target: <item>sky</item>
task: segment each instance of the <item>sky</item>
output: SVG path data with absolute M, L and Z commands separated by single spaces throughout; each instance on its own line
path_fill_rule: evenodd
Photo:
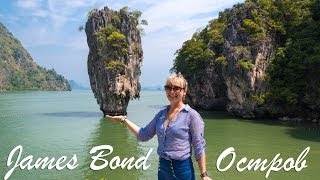
M 37 64 L 48 69 L 54 69 L 69 80 L 73 80 L 85 86 L 89 86 L 89 80 L 87 70 L 87 63 L 88 49 L 85 32 L 78 31 L 78 27 L 86 23 L 88 12 L 94 8 L 101 9 L 106 6 L 114 10 L 118 10 L 124 6 L 128 6 L 130 10 L 138 10 L 142 12 L 141 19 L 148 20 L 148 25 L 143 27 L 145 32 L 142 36 L 142 45 L 144 57 L 141 69 L 142 73 L 140 79 L 142 87 L 163 85 L 168 75 L 174 59 L 176 50 L 180 49 L 184 41 L 190 39 L 195 32 L 204 28 L 210 20 L 218 17 L 218 13 L 227 8 L 231 8 L 235 4 L 244 2 L 244 0 L 0 0 L 0 22 L 4 24 L 14 36 L 18 39 L 31 55 Z

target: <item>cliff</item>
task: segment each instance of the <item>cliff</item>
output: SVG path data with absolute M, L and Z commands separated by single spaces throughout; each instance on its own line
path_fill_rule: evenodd
M 210 110 L 224 110 L 245 118 L 268 117 L 285 117 L 310 120 L 317 122 L 320 118 L 320 69 L 320 53 L 319 49 L 320 45 L 319 32 L 319 0 L 296 3 L 291 1 L 260 1 L 248 0 L 241 4 L 237 4 L 232 8 L 220 13 L 218 18 L 213 20 L 201 31 L 195 33 L 191 39 L 186 41 L 177 52 L 172 71 L 181 72 L 187 79 L 190 85 L 187 95 L 187 102 L 195 107 Z
M 2 23 L 0 23 L 0 91 L 23 90 L 49 90 L 54 91 L 67 90 L 71 90 L 70 86 L 67 80 L 62 76 L 56 73 L 55 70 L 48 70 L 36 64 L 33 60 L 31 56 L 18 40 L 10 33 Z
M 143 53 L 141 45 L 141 39 L 138 19 L 142 13 L 138 11 L 131 12 L 130 13 L 126 7 L 116 11 L 110 10 L 107 6 L 104 9 L 100 10 L 95 9 L 89 12 L 85 28 L 89 48 L 88 63 L 88 71 L 91 88 L 96 98 L 101 110 L 104 114 L 115 115 L 122 115 L 126 114 L 126 110 L 130 99 L 139 98 L 141 86 L 140 85 L 139 79 L 141 72 L 140 68 L 142 63 Z
M 228 66 L 223 72 L 224 81 L 227 87 L 228 103 L 226 107 L 228 111 L 247 118 L 252 118 L 264 113 L 259 103 L 255 98 L 260 96 L 260 94 L 266 92 L 266 83 L 264 80 L 269 61 L 274 57 L 276 49 L 276 35 L 273 31 L 260 33 L 258 30 L 252 30 L 255 32 L 250 32 L 251 29 L 245 29 L 246 25 L 245 22 L 255 18 L 252 14 L 257 8 L 254 4 L 249 4 L 240 6 L 225 11 L 228 25 L 224 31 L 223 30 L 224 41 L 222 54 L 226 57 Z M 268 29 L 267 24 L 267 17 L 261 16 L 261 22 L 260 26 L 264 29 Z

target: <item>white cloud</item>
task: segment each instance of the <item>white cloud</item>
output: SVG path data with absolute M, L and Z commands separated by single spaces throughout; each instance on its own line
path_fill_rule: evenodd
M 161 3 L 158 3 L 148 9 L 143 13 L 143 17 L 147 17 L 146 18 L 149 24 L 146 28 L 146 32 L 148 33 L 152 32 L 157 31 L 165 27 L 173 29 L 176 29 L 177 24 L 196 19 L 196 20 L 200 21 L 204 21 L 202 19 L 208 20 L 208 16 L 212 19 L 214 14 L 220 10 L 224 7 L 228 7 L 238 1 L 232 0 L 218 0 L 214 1 L 208 0 L 176 0 L 174 1 L 170 0 L 165 1 L 161 1 Z M 206 14 L 204 13 L 208 13 L 207 17 L 196 17 L 201 14 Z M 194 28 L 193 24 L 184 24 Z M 209 16 L 211 12 L 211 17 Z M 185 28 L 188 29 L 190 28 Z
M 23 15 L 26 15 L 36 17 L 47 17 L 48 15 L 48 11 L 44 9 L 43 10 L 44 2 L 41 0 L 19 0 L 16 2 L 16 6 L 22 10 L 24 12 Z
M 21 21 L 25 21 L 27 17 L 31 20 L 24 25 L 23 31 L 17 32 L 20 34 L 21 38 L 26 46 L 58 45 L 63 46 L 67 46 L 75 48 L 79 48 L 83 49 L 85 45 L 82 47 L 73 43 L 69 46 L 69 42 L 73 42 L 78 41 L 77 36 L 73 32 L 78 33 L 77 27 L 83 23 L 85 17 L 83 16 L 85 9 L 95 5 L 99 1 L 89 0 L 70 0 L 66 1 L 62 0 L 19 0 L 14 4 L 19 8 L 20 12 L 16 14 L 12 17 L 15 17 Z M 68 40 L 74 38 L 76 40 Z M 82 42 L 87 43 L 83 39 Z
M 188 39 L 196 29 L 204 27 L 212 17 L 211 13 L 218 11 L 223 6 L 230 4 L 234 4 L 234 0 L 220 0 L 216 1 L 204 0 L 171 0 L 163 1 L 141 0 L 124 1 L 114 0 L 107 2 L 110 8 L 119 8 L 124 6 L 128 6 L 132 9 L 138 10 L 143 7 L 146 8 L 143 13 L 143 18 L 148 20 L 149 25 L 144 27 L 147 36 L 151 33 L 159 33 L 159 36 L 168 36 L 162 32 L 165 28 L 168 35 L 170 32 L 180 33 L 186 35 Z M 87 11 L 97 6 L 101 6 L 106 2 L 102 0 L 70 0 L 66 1 L 62 0 L 49 0 L 45 1 L 37 0 L 18 0 L 16 5 L 29 11 L 29 15 L 38 18 L 43 18 L 43 22 L 46 23 L 46 27 L 52 32 L 63 33 L 62 30 L 67 24 L 73 21 L 81 25 L 81 18 L 83 25 Z M 200 14 L 204 14 L 207 13 L 209 15 L 197 17 Z M 48 36 L 52 36 L 52 33 L 49 33 Z M 45 38 L 35 38 L 40 40 Z M 44 43 L 51 42 L 53 41 L 47 41 Z
M 36 9 L 40 7 L 41 5 L 41 0 L 18 0 L 16 3 L 17 6 L 21 8 L 28 9 Z
M 141 81 L 147 83 L 164 77 L 172 66 L 172 61 L 174 58 L 174 52 L 181 47 L 182 43 L 191 37 L 196 30 L 204 28 L 210 20 L 217 16 L 219 11 L 221 11 L 225 8 L 229 8 L 238 2 L 242 2 L 245 0 L 148 0 L 19 0 L 14 4 L 24 11 L 20 15 L 21 20 L 26 20 L 31 17 L 32 21 L 27 22 L 18 34 L 23 43 L 30 47 L 38 47 L 52 45 L 66 48 L 73 52 L 78 51 L 87 52 L 88 48 L 87 46 L 85 32 L 78 32 L 78 27 L 85 24 L 87 12 L 94 8 L 103 8 L 106 4 L 111 9 L 117 10 L 127 5 L 132 10 L 138 10 L 142 11 L 142 19 L 146 19 L 150 25 L 143 27 L 146 33 L 143 37 L 144 59 L 142 70 L 143 70 Z M 59 65 L 55 65 L 55 69 L 59 70 Z M 66 54 L 63 58 L 72 56 Z M 149 75 L 152 71 L 156 75 Z M 63 60 L 59 62 L 67 61 L 69 59 Z
M 88 49 L 87 43 L 87 39 L 84 33 L 85 32 L 80 32 L 78 33 L 83 33 L 82 35 L 75 37 L 69 40 L 69 43 L 66 43 L 65 46 L 74 50 L 83 50 L 87 51 Z
M 78 8 L 87 6 L 93 4 L 91 3 L 95 1 L 87 0 L 69 0 L 67 1 L 63 1 L 65 6 L 69 8 Z
M 33 13 L 32 11 L 32 16 L 34 16 L 44 18 L 48 16 L 49 14 L 49 12 L 45 10 L 39 9 L 35 10 Z
M 52 35 L 55 33 L 49 31 L 48 28 L 49 27 L 38 25 L 30 27 L 26 27 L 23 33 L 27 32 L 27 36 L 23 35 L 19 35 L 22 36 L 18 39 L 22 39 L 21 40 L 26 47 L 37 46 L 42 46 L 46 45 L 55 44 L 58 40 L 56 35 Z M 51 33 L 51 37 L 50 35 Z
M 191 37 L 196 31 L 205 27 L 209 21 L 218 16 L 218 12 L 222 11 L 226 8 L 230 8 L 230 7 L 240 1 L 234 0 L 214 0 L 216 1 L 208 0 L 169 0 L 165 1 L 157 1 L 149 6 L 143 13 L 142 17 L 148 21 L 149 25 L 144 27 L 146 34 L 143 38 L 144 48 L 144 60 L 142 69 L 145 73 L 142 73 L 141 79 L 143 84 L 155 84 L 154 79 L 162 79 L 169 71 L 172 66 L 175 57 L 174 53 L 182 46 L 183 42 L 191 38 Z M 158 84 L 163 83 L 160 80 Z M 146 73 L 153 73 L 151 74 L 147 74 Z

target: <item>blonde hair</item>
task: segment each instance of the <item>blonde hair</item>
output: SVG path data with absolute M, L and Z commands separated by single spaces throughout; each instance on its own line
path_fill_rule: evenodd
M 177 74 L 173 74 L 168 77 L 166 81 L 166 85 L 167 84 L 171 82 L 178 82 L 176 81 L 180 82 L 179 81 L 183 83 L 183 87 L 181 87 L 185 89 L 185 91 L 187 91 L 188 85 L 187 81 L 186 80 L 180 72 Z

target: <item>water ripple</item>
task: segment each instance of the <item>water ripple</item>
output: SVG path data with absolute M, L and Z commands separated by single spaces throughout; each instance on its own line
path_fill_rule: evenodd
M 88 117 L 100 117 L 103 115 L 99 112 L 93 112 L 77 111 L 79 112 L 76 111 L 72 112 L 60 112 L 46 113 L 42 113 L 42 114 L 47 116 L 64 117 L 81 117 L 79 118 Z

